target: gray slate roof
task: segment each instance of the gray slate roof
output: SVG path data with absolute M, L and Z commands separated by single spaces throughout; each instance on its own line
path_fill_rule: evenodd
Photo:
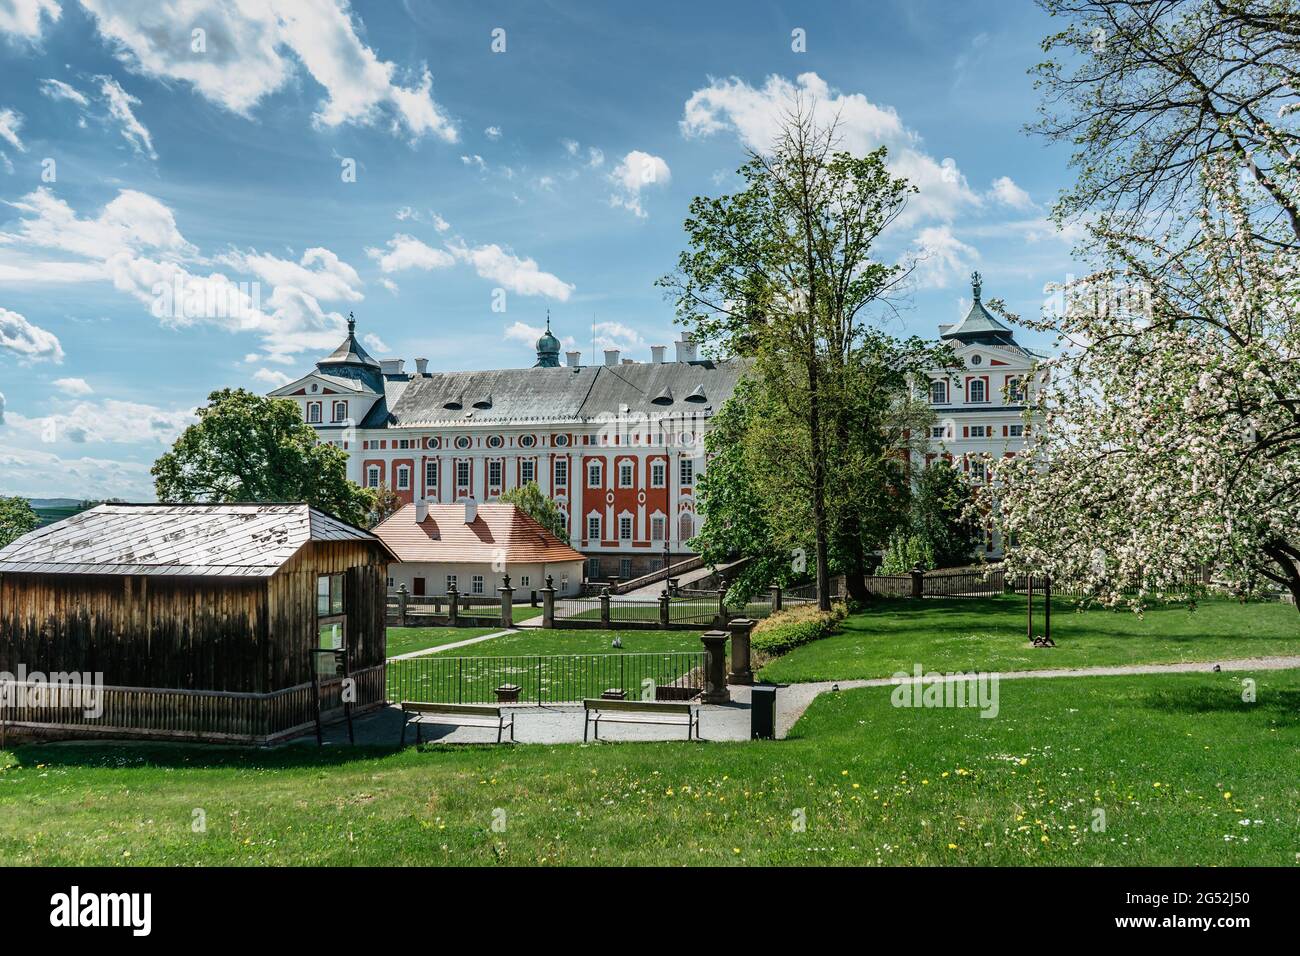
M 385 376 L 386 393 L 361 423 L 360 428 L 448 426 L 476 423 L 577 422 L 598 421 L 616 414 L 621 407 L 650 416 L 713 414 L 731 396 L 747 364 L 743 359 L 683 363 L 640 363 L 625 365 L 514 369 Z M 651 401 L 666 392 L 673 400 L 667 403 Z M 702 394 L 703 401 L 687 401 L 687 397 Z M 460 409 L 445 407 L 453 402 L 459 403 Z
M 0 573 L 27 573 L 270 577 L 309 540 L 324 541 L 354 540 L 380 543 L 376 537 L 304 504 L 264 504 L 103 504 L 20 537 L 0 550 Z

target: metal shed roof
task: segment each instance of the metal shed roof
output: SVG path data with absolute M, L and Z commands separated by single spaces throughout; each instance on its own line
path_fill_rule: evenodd
M 0 550 L 0 573 L 97 574 L 166 576 L 191 575 L 237 577 L 270 577 L 309 541 L 367 541 L 388 548 L 373 535 L 304 504 L 247 503 L 243 504 L 104 504 L 24 535 Z

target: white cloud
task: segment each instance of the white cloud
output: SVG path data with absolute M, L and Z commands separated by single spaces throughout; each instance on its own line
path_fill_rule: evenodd
M 945 288 L 952 279 L 967 271 L 978 257 L 977 251 L 957 238 L 948 225 L 923 228 L 914 241 L 917 252 L 915 276 L 918 284 L 923 288 Z
M 455 261 L 454 257 L 446 251 L 433 248 L 408 234 L 395 234 L 386 244 L 387 249 L 371 247 L 366 249 L 366 254 L 377 262 L 383 273 L 391 273 L 413 268 L 427 270 L 450 267 Z
M 27 40 L 35 40 L 40 37 L 42 26 L 42 16 L 48 17 L 50 21 L 58 21 L 62 12 L 57 0 L 0 0 L 0 33 L 8 33 Z
M 995 180 L 990 191 L 990 195 L 993 200 L 1009 207 L 1021 210 L 1027 210 L 1035 208 L 1035 204 L 1029 194 L 1008 176 L 1002 176 Z
M 487 126 L 484 131 L 484 135 L 490 140 L 495 141 L 500 139 L 502 135 L 501 127 L 493 126 Z
M 363 284 L 356 270 L 330 250 L 322 247 L 314 247 L 307 250 L 298 262 L 282 259 L 269 254 L 249 253 L 233 253 L 220 257 L 221 261 L 240 271 L 247 272 L 274 286 L 293 286 L 322 301 L 359 301 L 364 298 L 358 287 Z
M 34 418 L 11 413 L 7 424 L 17 434 L 48 443 L 67 442 L 75 444 L 171 444 L 187 426 L 197 420 L 193 409 L 167 409 L 149 404 L 108 399 L 101 402 L 78 402 L 68 410 Z
M 7 475 L 6 492 L 34 496 L 60 496 L 84 498 L 104 498 L 115 497 L 131 500 L 152 500 L 154 496 L 152 479 L 148 464 L 107 458 L 86 456 L 64 457 L 44 449 L 0 447 L 0 473 Z
M 0 138 L 8 142 L 20 152 L 25 152 L 26 148 L 19 137 L 19 131 L 23 124 L 23 116 L 11 109 L 0 110 Z
M 507 289 L 523 295 L 540 295 L 567 302 L 575 287 L 552 274 L 540 270 L 535 260 L 516 256 L 495 244 L 482 245 L 471 248 L 463 243 L 448 246 L 456 258 L 472 264 L 478 275 Z
M 738 78 L 712 79 L 709 85 L 693 92 L 686 102 L 680 128 L 686 138 L 732 130 L 746 147 L 760 153 L 769 151 L 781 128 L 784 116 L 798 99 L 812 112 L 815 121 L 824 126 L 837 120 L 840 148 L 861 156 L 883 145 L 889 148 L 889 165 L 894 174 L 906 177 L 920 192 L 910 198 L 906 221 L 928 218 L 951 219 L 960 211 L 983 204 L 952 160 L 938 160 L 921 150 L 919 136 L 905 126 L 895 109 L 874 104 L 861 94 L 845 94 L 833 89 L 815 73 L 808 72 L 791 80 L 772 74 L 760 89 Z
M 17 354 L 21 360 L 29 362 L 36 361 L 49 361 L 60 364 L 65 356 L 58 338 L 54 334 L 31 323 L 23 315 L 0 307 L 0 353 L 7 351 Z
M 452 143 L 459 138 L 454 125 L 431 96 L 432 75 L 423 68 L 416 83 L 407 86 L 397 81 L 395 64 L 381 60 L 360 38 L 347 0 L 159 0 L 144 5 L 130 0 L 81 0 L 94 17 L 100 34 L 110 41 L 120 59 L 136 72 L 166 80 L 181 80 L 192 85 L 201 95 L 236 113 L 247 114 L 261 99 L 285 86 L 296 72 L 290 53 L 326 91 L 313 119 L 318 126 L 375 125 L 386 119 L 393 132 L 404 130 L 413 139 L 430 134 Z M 204 29 L 206 52 L 198 56 L 191 51 L 192 29 Z
M 3 393 L 0 393 L 0 425 L 5 424 L 5 397 Z
M 153 159 L 157 159 L 150 133 L 136 117 L 132 109 L 132 105 L 139 105 L 140 101 L 126 92 L 111 76 L 98 76 L 101 92 L 105 99 L 111 116 L 120 123 L 122 136 L 130 143 L 137 153 L 143 153 Z
M 273 389 L 278 388 L 294 380 L 291 376 L 277 370 L 261 367 L 252 376 L 254 380 L 265 384 L 269 386 Z
M 610 172 L 609 178 L 617 190 L 610 196 L 610 205 L 632 211 L 637 217 L 645 218 L 647 214 L 641 204 L 641 190 L 651 186 L 665 186 L 671 181 L 671 173 L 667 163 L 660 157 L 637 150 L 627 153 L 617 166 Z
M 54 380 L 53 384 L 59 389 L 67 395 L 74 397 L 83 397 L 93 393 L 93 388 L 82 378 L 61 378 Z
M 121 190 L 96 219 L 80 219 L 66 202 L 58 198 L 45 186 L 9 204 L 24 215 L 14 233 L 0 232 L 0 246 L 39 247 L 67 252 L 101 261 L 119 252 L 148 249 L 175 255 L 191 254 L 195 249 L 180 235 L 172 210 L 152 196 L 133 190 Z
M 475 154 L 470 155 L 461 155 L 461 160 L 464 165 L 476 168 L 480 171 L 486 171 L 486 164 L 481 155 Z
M 379 278 L 379 284 L 393 295 L 395 296 L 399 294 L 399 287 L 395 282 L 387 278 Z
M 66 100 L 84 108 L 89 106 L 89 99 L 76 88 L 63 81 L 52 78 L 42 79 L 40 86 L 41 92 L 48 97 L 55 100 Z
M 374 351 L 383 353 L 392 352 L 387 345 L 379 336 L 373 333 L 366 333 L 362 338 L 363 344 Z
M 639 332 L 632 328 L 617 322 L 597 322 L 594 327 L 596 347 L 601 349 L 610 348 L 627 352 L 646 347 L 646 342 Z
M 598 168 L 604 165 L 605 159 L 604 151 L 596 147 L 589 147 L 588 152 L 588 165 L 592 168 Z
M 580 145 L 576 140 L 570 139 L 563 139 L 561 142 L 566 152 L 572 156 L 577 156 L 580 149 Z

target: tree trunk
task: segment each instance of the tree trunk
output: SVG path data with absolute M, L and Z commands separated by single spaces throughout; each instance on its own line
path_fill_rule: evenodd
M 1295 549 L 1281 542 L 1263 547 L 1264 553 L 1278 565 L 1279 574 L 1275 575 L 1265 572 L 1266 576 L 1286 587 L 1291 595 L 1298 612 L 1300 612 L 1300 558 Z

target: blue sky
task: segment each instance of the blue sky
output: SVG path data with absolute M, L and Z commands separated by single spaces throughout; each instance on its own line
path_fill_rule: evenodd
M 1038 312 L 1045 285 L 1069 274 L 1071 240 L 1048 225 L 1045 212 L 1069 177 L 1064 150 L 1022 133 L 1038 102 L 1027 71 L 1052 23 L 1030 2 L 723 3 L 371 2 L 332 0 L 0 0 L 0 494 L 150 499 L 149 467 L 212 389 L 238 385 L 263 391 L 301 374 L 339 341 L 350 309 L 377 358 L 427 356 L 433 369 L 527 366 L 547 311 L 567 348 L 617 346 L 636 359 L 676 337 L 671 309 L 652 282 L 672 267 L 684 241 L 681 224 L 691 197 L 728 192 L 747 146 L 766 143 L 777 111 L 796 88 L 828 115 L 839 112 L 845 145 L 857 151 L 889 145 L 895 169 L 921 187 L 907 215 L 880 248 L 885 258 L 925 251 L 902 315 L 878 318 L 895 332 L 932 335 L 969 305 L 969 271 L 983 272 L 985 297 L 1003 297 L 1014 311 Z M 168 304 L 163 289 L 222 293 L 219 297 Z

